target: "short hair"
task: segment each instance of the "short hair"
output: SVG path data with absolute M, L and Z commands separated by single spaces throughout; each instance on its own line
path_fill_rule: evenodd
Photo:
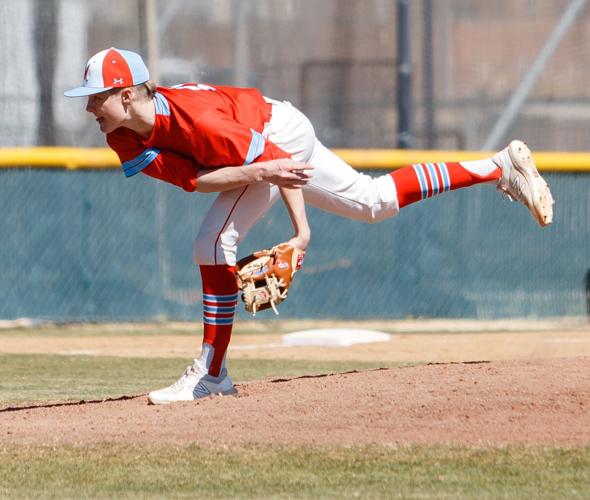
M 131 88 L 143 99 L 152 100 L 156 91 L 157 86 L 153 81 L 149 80 L 149 81 L 134 86 L 124 87 L 116 87 L 111 89 L 107 91 L 109 95 L 112 94 L 116 94 L 127 88 Z
M 156 91 L 156 85 L 152 80 L 148 80 L 147 82 L 134 86 L 135 89 L 142 95 L 148 98 L 149 99 L 153 99 L 154 95 Z

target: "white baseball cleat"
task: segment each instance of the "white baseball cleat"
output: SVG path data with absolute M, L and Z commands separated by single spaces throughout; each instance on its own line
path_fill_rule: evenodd
M 152 404 L 165 404 L 183 401 L 191 401 L 197 399 L 214 395 L 227 395 L 236 394 L 237 390 L 227 373 L 227 369 L 223 368 L 219 376 L 215 377 L 208 374 L 207 369 L 201 366 L 196 358 L 192 365 L 188 367 L 179 380 L 170 386 L 161 390 L 153 391 L 148 394 L 148 401 Z
M 538 172 L 530 151 L 524 142 L 515 139 L 504 149 L 493 156 L 492 160 L 502 171 L 502 175 L 498 184 L 497 189 L 507 194 L 510 199 L 518 201 L 525 205 L 541 226 L 547 226 L 553 222 L 553 207 L 554 201 L 548 185 Z

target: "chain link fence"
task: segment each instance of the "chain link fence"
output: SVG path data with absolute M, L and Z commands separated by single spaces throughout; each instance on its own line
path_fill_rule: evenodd
M 540 231 L 523 208 L 505 203 L 488 185 L 450 194 L 405 209 L 398 218 L 370 227 L 309 208 L 314 238 L 304 268 L 282 312 L 283 317 L 347 318 L 580 316 L 586 314 L 585 276 L 590 266 L 588 174 L 551 174 L 549 180 L 558 202 L 554 226 Z M 200 287 L 198 271 L 192 263 L 192 240 L 213 196 L 191 195 L 139 175 L 127 181 L 116 171 L 71 172 L 21 169 L 0 171 L 0 227 L 4 236 L 0 251 L 0 318 L 24 316 L 68 320 L 194 319 L 200 315 Z M 396 2 L 392 0 L 169 0 L 156 2 L 157 82 L 164 85 L 190 81 L 257 86 L 268 96 L 291 101 L 310 117 L 322 142 L 331 147 L 385 148 L 397 145 L 396 70 Z M 475 2 L 463 0 L 411 1 L 412 135 L 414 148 L 480 149 L 537 65 L 539 71 L 500 140 L 519 136 L 536 150 L 588 150 L 587 136 L 590 11 L 582 1 L 518 0 Z M 0 0 L 0 116 L 0 146 L 104 146 L 104 138 L 84 109 L 84 100 L 62 98 L 62 91 L 80 83 L 87 57 L 110 45 L 144 52 L 147 36 L 142 27 L 145 8 L 142 0 Z M 280 203 L 249 235 L 241 253 L 284 239 L 288 218 Z M 550 57 L 540 63 L 540 56 L 568 11 L 576 14 L 563 29 Z
M 303 270 L 298 274 L 287 302 L 281 308 L 281 318 L 381 318 L 436 317 L 480 318 L 581 316 L 586 315 L 585 278 L 589 262 L 590 176 L 555 174 L 548 177 L 555 195 L 561 201 L 554 226 L 542 231 L 522 206 L 505 201 L 490 185 L 457 191 L 405 208 L 398 217 L 372 226 L 344 219 L 309 207 L 313 238 Z M 193 195 L 140 175 L 128 181 L 117 171 L 74 172 L 19 170 L 0 170 L 0 198 L 2 202 L 0 261 L 0 318 L 37 317 L 59 320 L 127 320 L 194 319 L 200 316 L 201 291 L 198 269 L 192 262 L 193 239 L 213 195 Z M 284 239 L 290 221 L 280 202 L 249 234 L 241 248 L 241 255 Z

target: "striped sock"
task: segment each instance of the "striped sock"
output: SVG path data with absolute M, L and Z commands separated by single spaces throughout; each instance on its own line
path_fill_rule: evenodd
M 492 159 L 467 162 L 443 162 L 416 164 L 398 169 L 390 174 L 395 182 L 398 197 L 399 207 L 401 208 L 407 205 L 448 191 L 483 183 L 497 181 L 501 175 L 501 171 L 492 161 Z
M 211 376 L 218 376 L 223 367 L 225 355 L 230 341 L 238 295 L 238 290 L 234 272 L 234 267 L 225 265 L 209 266 L 200 265 L 203 288 L 203 314 L 204 336 L 203 343 L 213 347 L 213 355 L 208 357 L 211 364 L 207 367 Z

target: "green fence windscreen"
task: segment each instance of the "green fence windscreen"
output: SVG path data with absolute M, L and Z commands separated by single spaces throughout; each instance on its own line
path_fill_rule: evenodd
M 282 318 L 356 318 L 454 317 L 477 318 L 580 316 L 586 314 L 585 276 L 590 266 L 590 242 L 586 233 L 590 222 L 590 174 L 554 174 L 547 176 L 557 202 L 554 225 L 541 230 L 523 207 L 504 199 L 489 185 L 452 192 L 403 209 L 398 217 L 375 225 L 362 224 L 309 208 L 313 237 L 305 262 L 281 311 Z M 190 194 L 140 175 L 127 180 L 117 170 L 74 172 L 24 169 L 0 171 L 1 234 L 0 259 L 0 318 L 32 317 L 66 321 L 79 320 L 114 321 L 167 319 L 198 320 L 201 315 L 200 276 L 192 260 L 193 241 L 203 216 L 215 195 Z M 281 202 L 248 234 L 239 255 L 288 239 L 289 218 Z

